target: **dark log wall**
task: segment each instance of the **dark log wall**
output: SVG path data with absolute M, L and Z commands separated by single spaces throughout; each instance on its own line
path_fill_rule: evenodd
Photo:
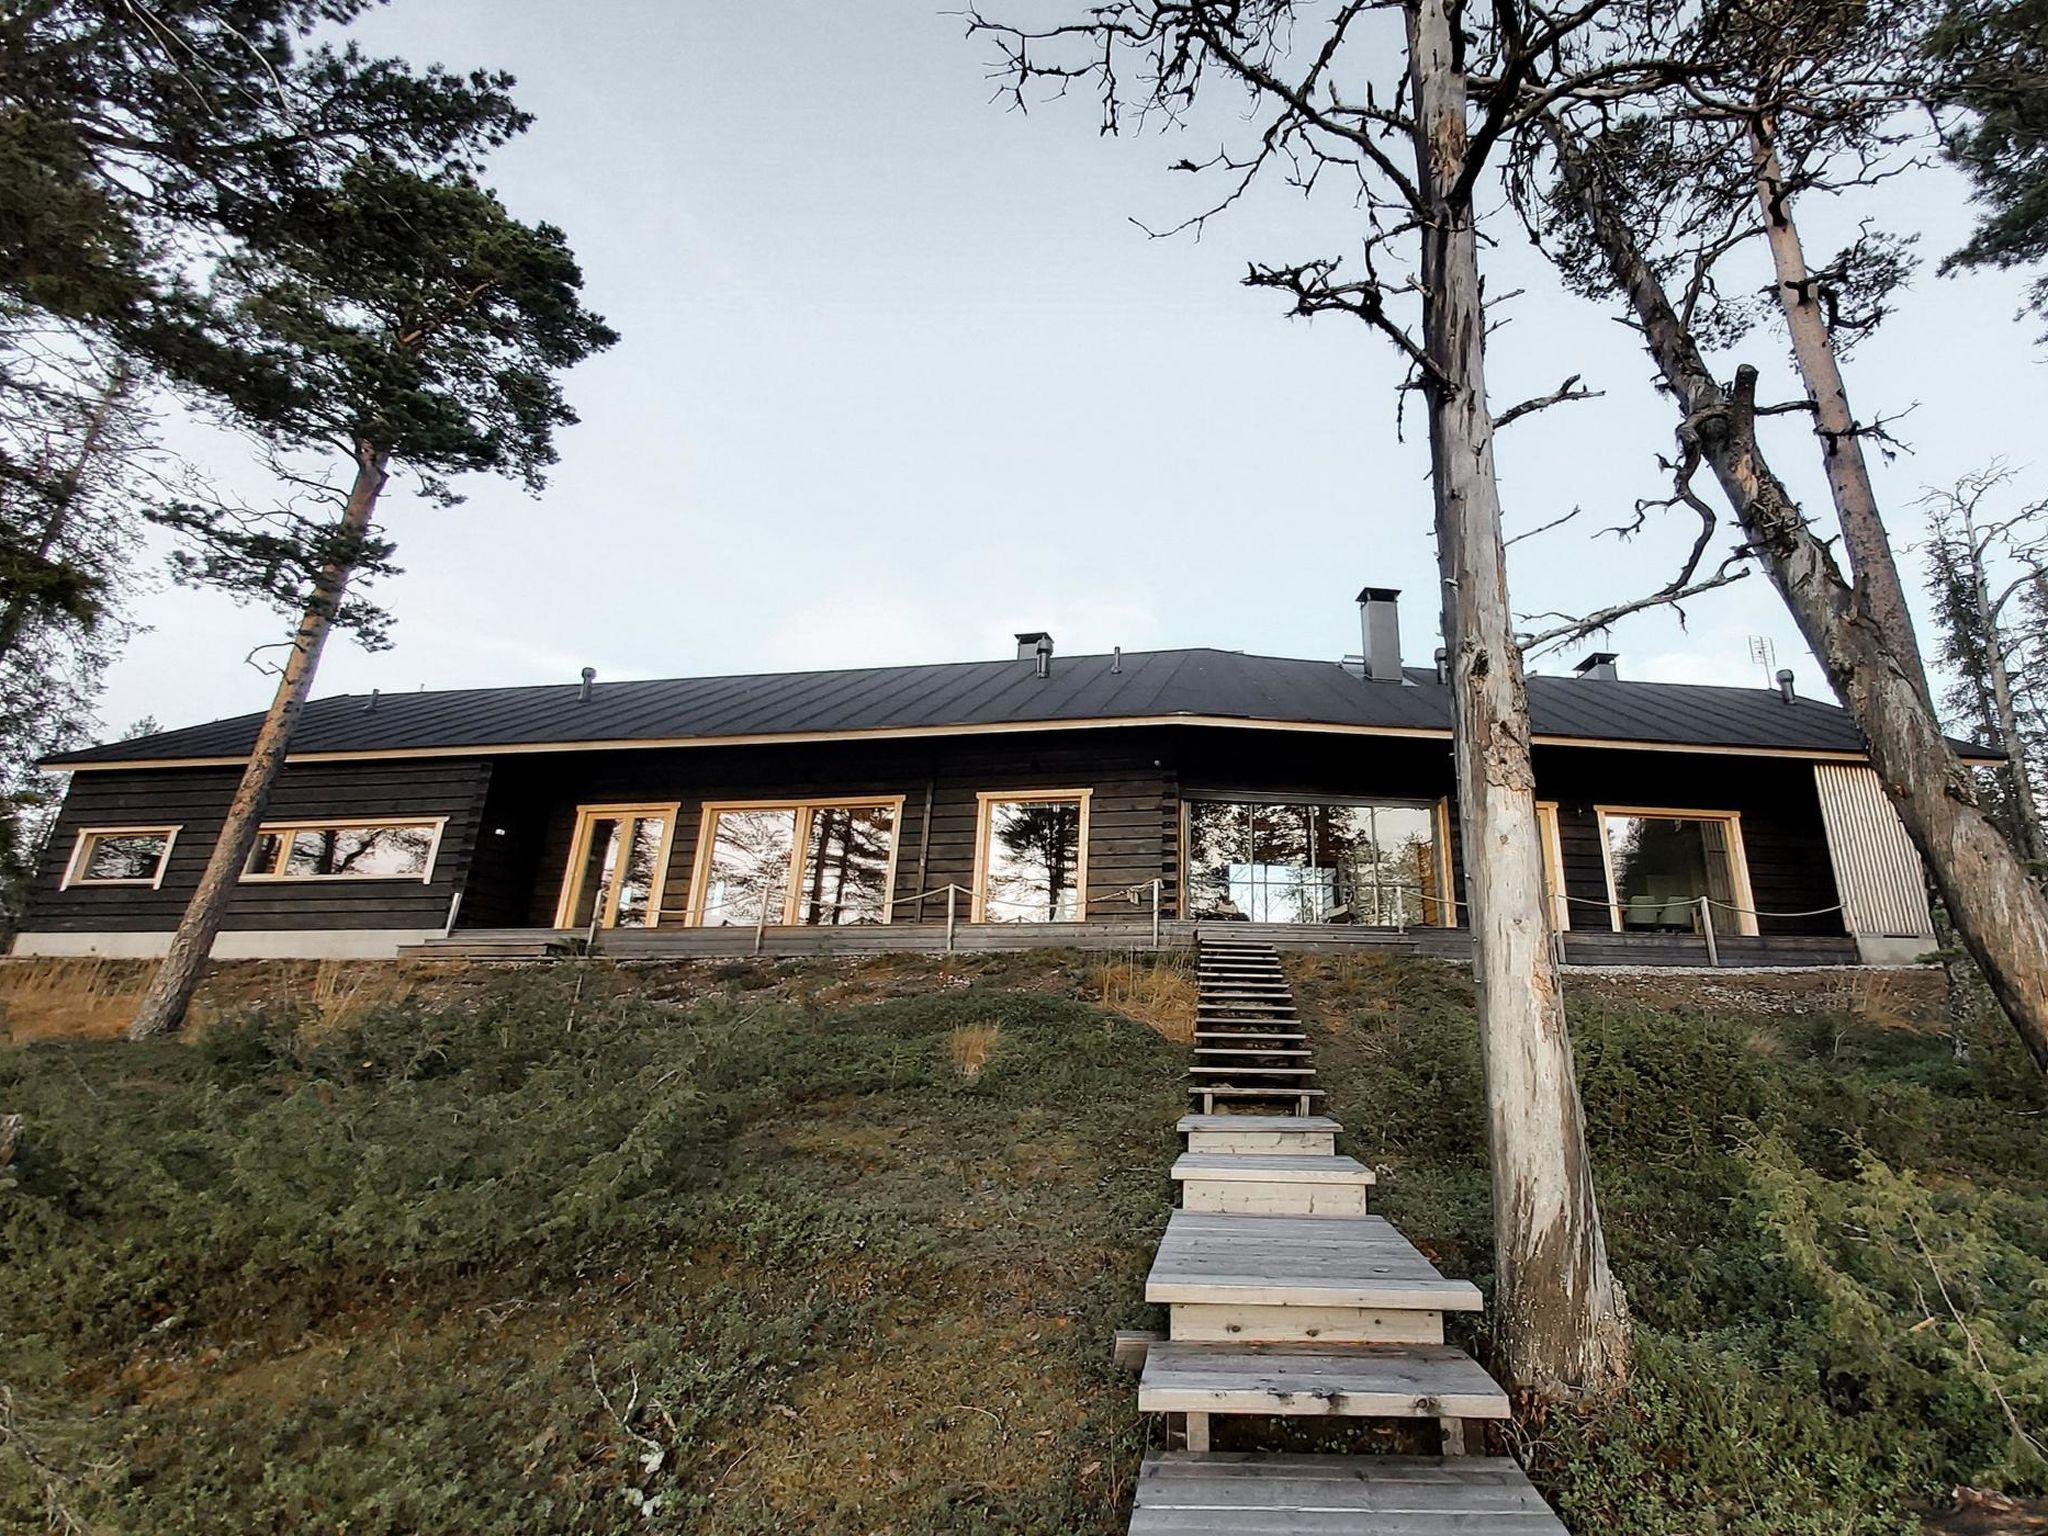
M 512 754 L 494 760 L 424 759 L 291 767 L 277 796 L 275 816 L 449 816 L 433 881 L 246 885 L 237 892 L 229 926 L 244 928 L 438 928 L 461 888 L 460 927 L 552 925 L 579 804 L 680 802 L 663 905 L 675 922 L 689 905 L 703 801 L 902 795 L 895 894 L 972 884 L 979 792 L 1072 787 L 1092 790 L 1088 915 L 1136 918 L 1150 909 L 1118 893 L 1160 877 L 1166 916 L 1178 916 L 1180 812 L 1185 796 L 1279 794 L 1435 800 L 1452 792 L 1450 748 L 1443 740 L 1188 727 L 1143 727 L 784 746 Z M 1604 903 L 1607 893 L 1593 806 L 1615 804 L 1740 811 L 1757 905 L 1778 912 L 1831 906 L 1836 898 L 1810 763 L 1742 756 L 1538 747 L 1538 794 L 1558 801 L 1567 892 L 1585 902 Z M 229 768 L 78 773 L 38 877 L 29 929 L 164 929 L 173 926 L 198 876 L 236 778 Z M 164 888 L 56 889 L 80 826 L 183 823 Z M 1763 933 L 1841 933 L 1832 917 L 1763 920 Z M 1604 924 L 1600 906 L 1575 905 L 1572 922 L 1583 933 Z M 943 899 L 928 901 L 921 920 L 943 922 Z M 904 903 L 898 921 L 920 920 L 915 904 Z
M 204 869 L 240 774 L 233 767 L 165 770 L 104 770 L 74 774 L 52 837 L 38 865 L 26 928 L 41 931 L 154 931 L 174 928 Z M 280 781 L 265 820 L 448 817 L 430 879 L 243 883 L 233 894 L 226 923 L 228 929 L 437 929 L 445 925 L 455 893 L 468 869 L 491 767 L 479 759 L 426 759 L 290 766 Z M 59 887 L 80 829 L 122 825 L 179 825 L 162 886 Z
M 519 756 L 501 761 L 486 811 L 481 849 L 462 913 L 463 926 L 548 925 L 554 921 L 580 805 L 679 802 L 663 908 L 676 921 L 689 905 L 705 802 L 901 795 L 905 804 L 897 842 L 896 897 L 972 883 L 980 792 L 1073 787 L 1091 790 L 1088 878 L 1091 915 L 1131 915 L 1137 908 L 1108 906 L 1117 891 L 1161 875 L 1171 880 L 1178 813 L 1159 731 L 1112 729 L 1069 733 L 1005 733 L 938 740 Z M 925 903 L 923 921 L 944 921 L 943 896 Z M 917 921 L 917 904 L 899 902 L 897 921 Z
M 1540 796 L 1559 802 L 1560 848 L 1574 931 L 1592 931 L 1612 926 L 1602 905 L 1609 896 L 1595 808 L 1602 805 L 1738 812 L 1756 908 L 1764 912 L 1807 912 L 1836 905 L 1838 899 L 1812 765 L 1806 761 L 1728 755 L 1538 747 L 1534 758 Z M 1844 934 L 1839 912 L 1807 917 L 1758 919 L 1761 934 Z

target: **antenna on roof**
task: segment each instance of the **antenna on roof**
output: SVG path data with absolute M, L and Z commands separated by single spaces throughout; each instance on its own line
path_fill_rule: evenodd
M 1751 635 L 1748 639 L 1748 651 L 1750 659 L 1761 667 L 1767 680 L 1766 686 L 1772 686 L 1774 682 L 1775 654 L 1774 643 L 1768 635 Z

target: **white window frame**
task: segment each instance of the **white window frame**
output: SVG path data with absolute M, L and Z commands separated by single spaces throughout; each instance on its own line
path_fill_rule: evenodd
M 182 828 L 181 824 L 141 825 L 84 827 L 79 830 L 59 886 L 60 891 L 72 888 L 136 887 L 161 888 L 178 835 Z M 117 836 L 161 836 L 166 840 L 153 877 L 88 879 L 84 873 L 90 845 L 99 838 Z
M 779 921 L 767 926 L 797 926 L 801 895 L 801 865 L 815 811 L 833 809 L 889 808 L 892 817 L 889 858 L 884 890 L 882 924 L 892 923 L 906 796 L 885 794 L 720 801 L 702 803 L 685 926 L 703 927 L 715 841 L 716 817 L 723 812 L 791 811 L 795 813 L 791 859 Z
M 238 883 L 259 884 L 349 883 L 397 882 L 431 884 L 448 816 L 432 817 L 388 815 L 371 817 L 294 819 L 262 822 L 256 836 L 276 835 L 285 838 L 283 863 L 288 861 L 292 839 L 300 832 L 368 828 L 431 828 L 432 834 L 423 871 L 420 875 L 359 874 L 348 872 L 321 874 L 295 874 L 282 871 L 250 873 L 245 859 Z
M 1730 873 L 1738 903 L 1735 933 L 1754 938 L 1759 932 L 1740 812 L 1722 810 L 1614 805 L 1599 805 L 1594 808 L 1606 879 L 1611 930 L 1617 933 L 1625 932 L 1617 888 L 1607 821 L 1609 816 L 1649 819 L 1718 821 L 1723 824 L 1729 847 Z
M 1087 921 L 1089 898 L 1088 875 L 1092 788 L 1060 788 L 978 792 L 975 856 L 971 890 L 971 923 L 986 923 L 988 860 L 992 805 L 1002 803 L 1079 802 L 1078 852 L 1075 886 L 1077 897 L 1075 921 Z

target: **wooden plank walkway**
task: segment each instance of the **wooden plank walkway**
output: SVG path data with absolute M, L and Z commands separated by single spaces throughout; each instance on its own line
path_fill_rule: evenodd
M 1197 1455 L 1170 1451 L 1148 1457 L 1141 1472 L 1130 1530 L 1133 1536 L 1208 1536 L 1225 1532 L 1249 1536 L 1521 1536 L 1566 1536 L 1566 1531 L 1512 1459 L 1480 1456 L 1441 1458 L 1238 1454 Z
M 1142 1536 L 1564 1536 L 1564 1529 L 1513 1460 L 1465 1455 L 1467 1421 L 1508 1418 L 1509 1397 L 1474 1359 L 1443 1341 L 1443 1315 L 1482 1307 L 1476 1286 L 1444 1275 L 1389 1221 L 1366 1210 L 1373 1170 L 1334 1151 L 1337 1121 L 1308 1111 L 1323 1096 L 1276 952 L 1234 934 L 1227 946 L 1204 942 L 1198 953 L 1198 1020 L 1190 1089 L 1202 1111 L 1181 1117 L 1188 1148 L 1171 1169 L 1182 1196 L 1155 1253 L 1145 1298 L 1168 1306 L 1169 1335 L 1147 1349 L 1138 1386 L 1140 1411 L 1163 1415 L 1183 1447 L 1146 1457 L 1129 1530 Z M 1212 1420 L 1217 1416 L 1433 1419 L 1445 1454 L 1439 1458 L 1210 1453 Z M 1218 1114 L 1219 1103 L 1252 1111 Z

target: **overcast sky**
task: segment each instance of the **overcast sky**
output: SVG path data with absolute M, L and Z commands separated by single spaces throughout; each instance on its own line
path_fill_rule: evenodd
M 1131 221 L 1167 223 L 1198 208 L 1197 187 L 1165 166 L 1213 150 L 1225 118 L 1189 135 L 1103 140 L 1080 100 L 1017 116 L 991 101 L 987 49 L 934 3 L 672 0 L 396 0 L 359 30 L 368 46 L 424 63 L 509 68 L 536 127 L 494 161 L 493 180 L 515 213 L 561 224 L 583 261 L 590 300 L 624 339 L 567 380 L 583 424 L 566 432 L 545 494 L 473 480 L 464 505 L 444 511 L 394 485 L 384 515 L 406 573 L 379 588 L 398 619 L 393 650 L 329 649 L 320 693 L 573 680 L 585 663 L 616 679 L 1006 655 L 1012 630 L 1049 628 L 1063 653 L 1192 645 L 1331 659 L 1359 647 L 1353 595 L 1365 583 L 1405 588 L 1404 647 L 1424 662 L 1438 642 L 1426 459 L 1415 410 L 1397 438 L 1392 354 L 1357 322 L 1286 320 L 1274 297 L 1239 286 L 1247 259 L 1294 259 L 1349 250 L 1345 210 L 1265 198 L 1192 240 L 1151 241 Z M 1669 486 L 1657 463 L 1673 424 L 1632 334 L 1557 284 L 1503 219 L 1487 259 L 1490 291 L 1522 289 L 1488 354 L 1496 409 L 1581 373 L 1605 398 L 1522 421 L 1504 433 L 1499 459 L 1511 532 L 1585 506 L 1571 527 L 1515 547 L 1512 573 L 1519 610 L 1588 609 L 1660 581 L 1687 531 L 1676 524 L 1627 545 L 1590 534 Z M 1853 356 L 1849 382 L 1861 417 L 1900 412 L 1913 454 L 1879 469 L 1895 531 L 1914 538 L 1913 496 L 2003 452 L 2038 498 L 2044 355 L 2017 310 L 2019 278 L 1933 276 L 1931 260 L 1897 319 Z M 113 672 L 102 716 L 113 731 L 146 714 L 169 726 L 263 707 L 271 684 L 242 658 L 281 632 L 278 618 L 211 593 L 160 589 L 140 603 L 141 633 Z M 1771 591 L 1758 579 L 1697 602 L 1684 630 L 1668 614 L 1627 621 L 1611 637 L 1625 677 L 1763 683 L 1748 637 L 1766 635 L 1810 691 L 1820 677 Z M 1968 226 L 1962 186 L 1934 172 L 1890 184 L 1876 209 L 1802 210 L 1816 257 L 1862 212 L 1924 233 L 1923 253 L 1938 259 Z M 1826 504 L 1803 428 L 1782 417 L 1774 453 L 1813 507 Z M 1793 393 L 1775 332 L 1744 348 L 1781 399 Z

